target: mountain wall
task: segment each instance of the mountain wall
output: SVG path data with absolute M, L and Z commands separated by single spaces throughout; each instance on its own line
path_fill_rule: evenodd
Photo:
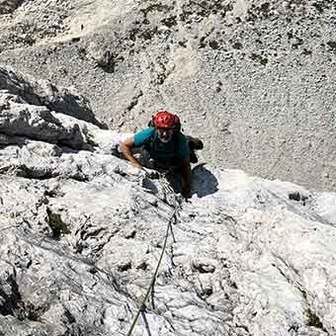
M 336 221 L 336 193 L 312 192 L 295 184 L 250 176 L 241 170 L 217 169 L 209 165 L 193 166 L 192 198 L 187 202 L 173 192 L 165 176 L 149 176 L 109 153 L 121 134 L 106 129 L 93 116 L 85 98 L 72 90 L 59 87 L 48 81 L 37 80 L 0 67 L 0 335 L 5 336 L 118 336 L 127 335 L 138 311 L 142 309 L 131 335 L 178 336 L 182 335 L 195 336 L 330 336 L 336 333 L 335 233 Z M 162 255 L 152 292 L 143 306 L 143 302 Z
M 278 1 L 252 0 L 200 1 L 184 0 L 168 1 L 134 0 L 112 1 L 60 0 L 13 1 L 0 1 L 0 63 L 40 78 L 48 79 L 60 86 L 69 87 L 74 86 L 90 100 L 97 117 L 113 130 L 132 131 L 142 128 L 157 109 L 166 108 L 181 115 L 186 133 L 200 136 L 207 143 L 201 158 L 214 166 L 241 169 L 251 174 L 273 179 L 278 178 L 298 183 L 312 190 L 334 190 L 336 181 L 335 160 L 335 53 L 336 49 L 335 2 L 330 0 L 303 1 L 299 0 Z

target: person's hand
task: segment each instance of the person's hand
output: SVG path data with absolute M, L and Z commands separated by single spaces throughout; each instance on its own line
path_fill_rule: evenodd
M 127 175 L 132 176 L 144 177 L 146 173 L 145 173 L 144 169 L 140 166 L 141 167 L 134 165 L 130 165 L 127 170 Z

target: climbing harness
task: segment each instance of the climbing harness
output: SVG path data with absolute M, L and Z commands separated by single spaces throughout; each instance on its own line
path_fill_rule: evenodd
M 175 192 L 169 184 L 167 178 L 167 173 L 161 173 L 159 178 L 159 182 L 162 188 L 166 194 L 174 195 L 175 204 L 170 204 L 169 200 L 165 199 L 162 201 L 174 209 L 173 213 L 170 218 L 167 224 L 167 227 L 163 244 L 161 254 L 154 273 L 151 280 L 150 284 L 144 297 L 136 314 L 134 318 L 131 326 L 126 336 L 131 336 L 132 333 L 136 325 L 140 313 L 145 311 L 146 307 L 146 302 L 154 286 L 160 265 L 166 248 L 169 235 L 169 231 L 171 232 L 174 244 L 176 241 L 173 233 L 172 224 L 177 224 L 177 215 L 180 208 L 180 203 L 176 199 Z

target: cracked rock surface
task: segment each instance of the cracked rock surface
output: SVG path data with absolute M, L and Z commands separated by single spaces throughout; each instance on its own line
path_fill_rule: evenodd
M 278 178 L 294 182 L 316 191 L 335 190 L 336 183 L 335 156 L 335 127 L 336 57 L 335 2 L 331 0 L 302 1 L 248 0 L 203 1 L 183 0 L 170 1 L 138 0 L 47 0 L 0 0 L 0 63 L 25 73 L 49 80 L 61 87 L 75 87 L 89 98 L 98 117 L 111 128 L 131 132 L 146 125 L 152 114 L 161 107 L 180 114 L 186 132 L 207 140 L 201 155 L 202 160 L 218 167 L 241 169 L 251 174 L 273 179 Z M 70 102 L 52 87 L 48 87 L 54 94 L 38 98 L 43 106 L 46 100 L 56 112 Z M 78 110 L 76 103 L 71 110 L 71 115 L 77 118 Z M 85 120 L 91 122 L 92 117 L 87 106 L 88 115 Z
M 52 109 L 47 105 L 39 104 L 28 78 L 16 83 L 17 90 L 13 92 L 10 79 L 14 75 L 1 68 L 3 86 L 0 92 L 0 102 L 7 102 L 0 109 L 0 334 L 6 336 L 29 336 L 126 335 L 150 284 L 163 248 L 168 222 L 173 222 L 153 290 L 136 324 L 132 335 L 252 336 L 327 336 L 336 334 L 336 274 L 335 261 L 336 193 L 318 193 L 288 182 L 267 180 L 249 175 L 240 170 L 219 169 L 201 165 L 193 167 L 192 197 L 188 203 L 172 192 L 165 178 L 151 179 L 140 173 L 135 174 L 128 163 L 109 154 L 120 136 L 119 132 L 107 130 L 87 120 L 87 109 L 79 104 L 76 117 Z

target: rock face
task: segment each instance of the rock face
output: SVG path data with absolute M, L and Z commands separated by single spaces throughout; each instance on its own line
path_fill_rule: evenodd
M 208 140 L 202 155 L 203 160 L 220 167 L 242 169 L 254 175 L 293 181 L 313 190 L 334 190 L 336 185 L 335 156 L 335 110 L 334 105 L 336 88 L 335 53 L 336 49 L 335 2 L 330 0 L 303 1 L 299 0 L 278 1 L 253 0 L 201 1 L 181 0 L 177 1 L 127 0 L 108 1 L 60 0 L 0 1 L 0 32 L 0 63 L 9 65 L 20 71 L 51 80 L 59 85 L 67 87 L 74 85 L 89 98 L 98 117 L 114 129 L 131 131 L 146 124 L 153 112 L 162 107 L 180 114 L 185 124 L 185 130 Z
M 15 94 L 11 89 L 12 74 L 1 68 L 3 85 L 0 95 L 0 205 L 0 334 L 6 336 L 18 335 L 25 336 L 126 335 L 145 296 L 159 261 L 167 231 L 168 239 L 153 289 L 131 335 L 249 336 L 270 335 L 324 336 L 336 334 L 335 259 L 336 194 L 311 192 L 295 184 L 252 177 L 240 170 L 216 169 L 200 165 L 193 168 L 193 196 L 188 203 L 172 192 L 165 178 L 151 179 L 138 172 L 132 171 L 126 162 L 110 155 L 111 147 L 118 134 L 86 121 L 87 109 L 78 107 L 77 118 L 51 109 L 39 101 L 31 91 L 32 83 L 28 79 L 17 84 Z M 69 100 L 77 99 L 69 94 Z
M 0 0 L 0 14 L 7 14 L 11 13 L 17 8 L 18 8 L 23 1 L 21 0 Z

